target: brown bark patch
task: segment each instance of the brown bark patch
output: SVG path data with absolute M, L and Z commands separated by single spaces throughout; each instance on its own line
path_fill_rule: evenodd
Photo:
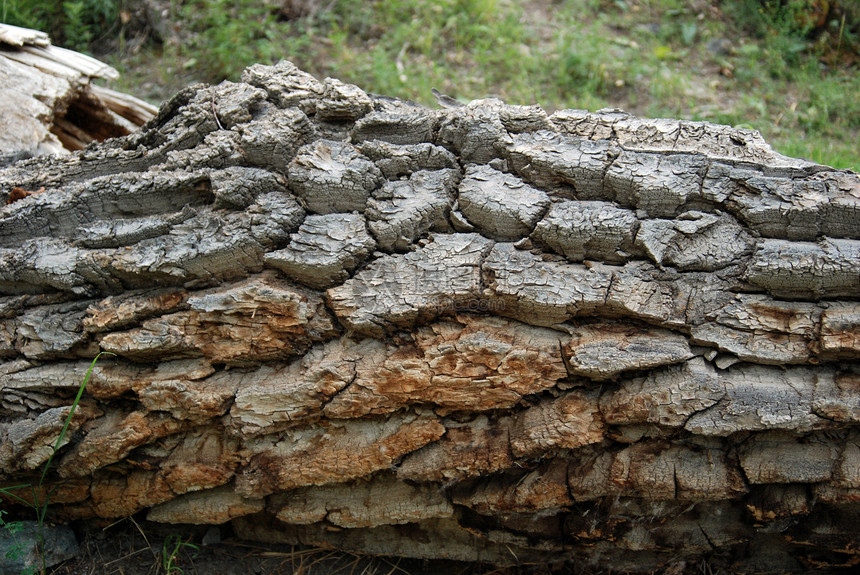
M 568 461 L 564 459 L 552 459 L 542 464 L 536 469 L 527 472 L 519 470 L 489 478 L 460 483 L 452 492 L 452 501 L 457 504 L 467 506 L 477 512 L 490 517 L 500 513 L 533 513 L 549 510 L 566 508 L 574 503 L 569 493 L 567 483 Z
M 382 364 L 358 365 L 355 381 L 325 407 L 326 416 L 342 418 L 389 412 L 411 404 L 432 404 L 439 407 L 440 414 L 456 411 L 468 404 L 473 412 L 507 408 L 517 404 L 524 395 L 536 393 L 553 386 L 566 375 L 560 352 L 559 334 L 551 330 L 529 326 L 500 318 L 459 315 L 456 322 L 439 322 L 417 329 L 413 345 L 404 345 L 392 353 Z
M 313 292 L 290 285 L 269 272 L 237 284 L 189 298 L 190 311 L 179 312 L 146 321 L 143 326 L 129 331 L 109 334 L 102 339 L 101 348 L 136 361 L 159 359 L 204 356 L 214 363 L 245 363 L 253 361 L 284 359 L 303 354 L 314 342 L 336 335 L 337 329 L 328 315 L 320 297 Z
M 34 195 L 40 194 L 45 192 L 45 187 L 42 187 L 37 190 L 29 191 L 24 189 L 20 187 L 13 187 L 12 191 L 9 193 L 6 201 L 6 205 L 9 205 L 17 201 L 23 200 L 27 197 Z
M 609 470 L 610 478 L 614 490 L 621 495 L 641 497 L 658 500 L 677 499 L 696 501 L 725 499 L 739 497 L 747 491 L 740 472 L 727 461 L 724 450 L 715 446 L 690 447 L 666 444 L 662 442 L 645 442 L 632 445 L 616 454 Z
M 164 478 L 158 473 L 154 471 L 133 471 L 125 475 L 109 472 L 103 472 L 94 478 L 90 493 L 93 511 L 96 516 L 108 519 L 126 517 L 130 516 L 144 509 L 170 500 L 175 497 Z
M 444 438 L 406 457 L 398 469 L 398 478 L 414 481 L 454 481 L 491 473 L 511 467 L 514 461 L 510 451 L 509 433 L 511 420 L 507 417 L 494 421 L 482 415 L 466 423 L 446 422 L 446 432 Z
M 237 477 L 236 490 L 245 497 L 257 497 L 278 491 L 309 485 L 322 485 L 346 481 L 368 475 L 378 470 L 387 468 L 404 455 L 440 438 L 446 430 L 433 415 L 400 414 L 383 420 L 374 419 L 334 422 L 286 431 L 278 436 L 268 436 L 248 441 L 240 456 L 247 457 L 247 463 Z
M 176 311 L 186 303 L 189 296 L 188 292 L 184 290 L 168 290 L 159 292 L 136 295 L 111 296 L 91 305 L 87 310 L 87 316 L 82 320 L 85 331 L 98 333 L 130 327 L 143 319 Z
M 136 411 L 128 413 L 117 410 L 111 410 L 103 417 L 92 422 L 90 431 L 81 442 L 76 445 L 74 449 L 62 458 L 59 467 L 60 474 L 65 477 L 74 477 L 83 476 L 110 464 L 118 462 L 129 455 L 134 449 L 162 437 L 176 433 L 192 426 L 192 422 L 178 421 L 165 414 Z
M 605 426 L 597 405 L 598 393 L 594 391 L 586 392 L 579 390 L 574 390 L 554 399 L 541 401 L 538 405 L 518 413 L 514 417 L 511 432 L 511 450 L 515 457 L 535 457 L 553 449 L 561 448 L 574 449 L 588 444 L 600 442 L 604 438 Z

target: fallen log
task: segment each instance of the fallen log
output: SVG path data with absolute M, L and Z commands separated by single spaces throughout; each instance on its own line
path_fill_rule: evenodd
M 0 116 L 4 123 L 0 138 L 0 167 L 18 160 L 44 154 L 63 154 L 82 149 L 90 143 L 129 134 L 154 116 L 157 108 L 132 96 L 95 85 L 92 81 L 99 78 L 116 79 L 120 75 L 115 69 L 91 57 L 52 45 L 46 33 L 0 23 Z
M 143 129 L 66 157 L 30 159 L 0 170 L 0 193 L 39 190 L 0 210 L 0 475 L 5 485 L 36 482 L 92 358 L 101 350 L 117 355 L 99 362 L 71 425 L 72 432 L 48 473 L 52 520 L 113 519 L 144 512 L 150 520 L 176 524 L 229 522 L 242 538 L 335 547 L 369 553 L 511 564 L 568 560 L 612 570 L 697 569 L 703 562 L 738 573 L 779 573 L 852 566 L 860 563 L 860 179 L 857 174 L 778 155 L 755 132 L 698 122 L 638 119 L 619 111 L 545 111 L 489 99 L 437 110 L 374 95 L 332 79 L 320 81 L 286 63 L 248 68 L 241 82 L 193 86 L 175 95 Z

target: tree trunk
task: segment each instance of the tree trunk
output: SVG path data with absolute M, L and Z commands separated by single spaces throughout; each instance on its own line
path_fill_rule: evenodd
M 370 553 L 510 563 L 573 559 L 597 568 L 646 572 L 662 567 L 698 569 L 702 561 L 736 572 L 771 574 L 860 563 L 860 180 L 856 174 L 777 155 L 755 132 L 696 122 L 638 119 L 618 111 L 553 113 L 487 99 L 436 111 L 367 93 L 333 79 L 318 81 L 285 62 L 248 68 L 241 83 L 189 87 L 167 103 L 144 129 L 64 158 L 26 160 L 0 171 L 0 191 L 46 189 L 0 211 L 0 434 L 0 465 L 6 485 L 37 481 L 92 358 L 101 350 L 117 354 L 99 362 L 48 477 L 57 488 L 51 509 L 53 519 L 117 518 L 145 511 L 150 520 L 171 523 L 231 523 L 242 538 L 331 546 Z

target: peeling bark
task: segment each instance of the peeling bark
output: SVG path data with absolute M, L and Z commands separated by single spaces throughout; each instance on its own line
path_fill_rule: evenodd
M 372 553 L 510 563 L 572 560 L 601 569 L 640 572 L 707 564 L 739 573 L 784 573 L 860 562 L 860 363 L 860 180 L 855 174 L 777 155 L 753 132 L 696 122 L 639 119 L 620 112 L 544 111 L 488 99 L 440 111 L 373 95 L 331 78 L 321 82 L 286 63 L 248 68 L 241 83 L 192 87 L 177 94 L 144 129 L 64 158 L 27 160 L 0 170 L 0 190 L 46 189 L 0 208 L 0 477 L 4 486 L 37 480 L 92 357 L 104 350 L 117 355 L 98 364 L 47 480 L 60 488 L 49 511 L 53 519 L 117 518 L 145 510 L 152 521 L 233 525 L 239 535 L 252 539 L 322 545 Z

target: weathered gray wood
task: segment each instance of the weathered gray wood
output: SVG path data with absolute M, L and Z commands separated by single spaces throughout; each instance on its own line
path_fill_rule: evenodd
M 426 142 L 418 144 L 400 146 L 380 140 L 367 140 L 358 145 L 360 151 L 377 165 L 387 179 L 391 180 L 423 170 L 440 170 L 448 168 L 459 168 L 456 156 L 446 149 Z
M 613 203 L 592 201 L 560 201 L 552 204 L 544 217 L 538 223 L 530 237 L 543 246 L 563 255 L 572 262 L 580 262 L 587 259 L 615 263 L 624 263 L 634 252 L 634 238 L 638 238 L 637 231 L 640 224 L 632 211 L 618 208 Z
M 465 218 L 486 236 L 501 241 L 516 241 L 528 235 L 550 206 L 550 199 L 546 194 L 527 185 L 517 178 L 485 166 L 467 168 L 464 180 L 460 184 L 458 192 L 459 209 Z
M 337 285 L 348 279 L 350 274 L 359 266 L 376 247 L 376 243 L 367 231 L 365 219 L 357 214 L 328 214 L 326 215 L 311 215 L 306 218 L 296 233 L 291 236 L 289 245 L 284 249 L 267 253 L 265 257 L 266 265 L 280 270 L 293 280 L 311 287 L 323 289 Z
M 451 209 L 451 200 L 459 175 L 458 171 L 451 169 L 429 171 L 419 171 L 411 174 L 407 180 L 385 182 L 380 189 L 374 191 L 367 204 L 368 225 L 380 248 L 385 251 L 407 251 L 414 242 L 431 231 L 449 231 L 448 215 Z
M 191 87 L 176 95 L 143 130 L 63 158 L 23 160 L 0 171 L 0 192 L 14 201 L 0 209 L 0 479 L 4 485 L 36 481 L 94 354 L 110 350 L 95 370 L 44 488 L 58 487 L 49 513 L 53 520 L 124 517 L 144 510 L 154 522 L 216 524 L 230 521 L 240 537 L 418 557 L 511 563 L 570 560 L 602 570 L 696 572 L 700 565 L 740 573 L 783 573 L 856 564 L 860 491 L 860 178 L 855 174 L 777 155 L 753 132 L 696 122 L 638 119 L 618 111 L 545 113 L 537 106 L 510 106 L 493 99 L 437 110 L 374 95 L 332 79 L 319 81 L 287 63 L 248 68 L 239 83 Z
M 132 96 L 92 85 L 91 81 L 97 78 L 117 79 L 119 75 L 115 69 L 91 57 L 51 45 L 50 38 L 45 33 L 0 23 L 0 115 L 3 119 L 3 129 L 0 133 L 0 167 L 20 159 L 45 154 L 63 154 L 82 149 L 91 142 L 128 134 L 155 116 L 156 108 Z M 22 188 L 22 193 L 39 189 Z
M 383 178 L 377 167 L 348 143 L 323 140 L 313 143 L 300 150 L 289 167 L 290 186 L 304 201 L 311 211 L 322 214 L 357 211 L 364 211 L 371 192 L 382 183 Z

